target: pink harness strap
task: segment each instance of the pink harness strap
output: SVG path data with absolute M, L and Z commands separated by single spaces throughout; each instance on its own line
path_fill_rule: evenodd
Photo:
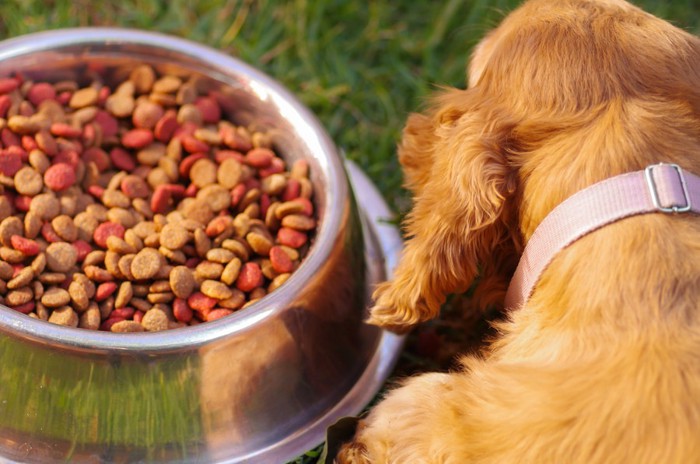
M 683 170 L 678 165 L 661 163 L 647 167 L 644 171 L 639 171 L 616 176 L 592 185 L 576 193 L 554 208 L 536 229 L 525 248 L 509 286 L 505 300 L 505 308 L 515 309 L 528 300 L 541 274 L 558 252 L 585 235 L 601 227 L 629 216 L 657 212 L 672 213 L 691 212 L 700 213 L 700 177 Z

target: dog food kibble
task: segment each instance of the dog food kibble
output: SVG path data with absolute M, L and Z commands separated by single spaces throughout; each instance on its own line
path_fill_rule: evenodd
M 153 332 L 222 319 L 281 286 L 304 259 L 316 227 L 308 162 L 299 159 L 288 166 L 275 152 L 267 134 L 225 120 L 216 93 L 207 94 L 196 81 L 173 75 L 160 75 L 147 64 L 132 69 L 127 80 L 109 87 L 99 79 L 86 84 L 65 81 L 55 84 L 16 77 L 0 78 L 0 303 L 31 317 L 65 326 L 122 333 Z

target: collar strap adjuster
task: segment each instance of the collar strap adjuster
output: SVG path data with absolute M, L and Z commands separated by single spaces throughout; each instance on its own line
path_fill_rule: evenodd
M 644 171 L 647 184 L 653 204 L 660 211 L 666 213 L 681 213 L 690 211 L 692 207 L 691 200 L 683 171 L 677 164 L 660 163 L 646 167 Z M 656 186 L 663 182 L 663 191 Z

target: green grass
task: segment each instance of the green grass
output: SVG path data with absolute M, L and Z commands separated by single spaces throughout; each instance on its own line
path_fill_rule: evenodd
M 395 154 L 395 146 L 403 123 L 408 113 L 417 110 L 436 86 L 463 85 L 467 58 L 472 47 L 504 14 L 520 2 L 513 0 L 454 0 L 419 2 L 409 0 L 364 2 L 345 0 L 232 1 L 216 0 L 74 0 L 6 0 L 0 3 L 0 38 L 53 28 L 102 25 L 142 28 L 185 37 L 233 54 L 258 67 L 283 83 L 317 114 L 337 144 L 375 180 L 392 207 L 403 212 L 407 207 Z M 638 5 L 695 33 L 700 32 L 700 7 L 696 0 L 637 0 Z
M 515 0 L 468 0 L 420 1 L 406 0 L 362 2 L 355 0 L 296 0 L 280 1 L 258 0 L 229 1 L 219 0 L 3 0 L 0 4 L 0 39 L 48 29 L 83 26 L 119 26 L 154 30 L 198 41 L 236 56 L 256 66 L 284 84 L 315 112 L 336 143 L 374 179 L 391 206 L 399 212 L 405 212 L 410 203 L 401 186 L 401 175 L 395 155 L 395 148 L 401 128 L 409 112 L 420 109 L 428 95 L 438 86 L 463 86 L 466 63 L 472 46 L 519 2 Z M 636 4 L 696 34 L 700 33 L 700 4 L 695 0 L 636 0 Z M 314 455 L 297 458 L 297 463 L 314 462 Z M 159 388 L 161 379 L 153 379 L 153 388 Z

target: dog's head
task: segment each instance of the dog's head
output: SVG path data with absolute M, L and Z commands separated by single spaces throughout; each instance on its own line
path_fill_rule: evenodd
M 464 289 L 481 266 L 484 304 L 500 301 L 521 248 L 547 213 L 565 198 L 588 185 L 608 177 L 659 162 L 673 162 L 700 173 L 700 158 L 697 153 L 700 136 L 700 40 L 622 0 L 530 0 L 511 14 L 476 47 L 469 66 L 469 88 L 444 90 L 434 98 L 428 112 L 409 116 L 399 149 L 399 159 L 404 169 L 406 186 L 414 193 L 416 205 L 407 218 L 408 237 L 418 237 L 426 227 L 434 227 L 436 209 L 440 203 L 448 203 L 455 213 L 443 218 L 463 241 L 458 244 L 446 240 L 444 247 L 454 246 L 455 259 L 448 264 L 461 269 L 441 270 L 447 284 L 435 291 L 448 293 Z M 452 185 L 450 197 L 444 197 L 444 183 Z

